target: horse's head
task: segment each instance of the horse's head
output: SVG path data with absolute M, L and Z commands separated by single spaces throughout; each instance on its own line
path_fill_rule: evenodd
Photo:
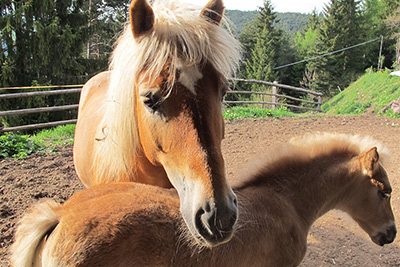
M 393 242 L 397 232 L 390 201 L 392 189 L 389 182 L 386 171 L 379 162 L 379 157 L 376 146 L 356 159 L 355 168 L 355 172 L 357 177 L 356 182 L 357 191 L 353 190 L 350 196 L 345 197 L 350 198 L 347 202 L 349 206 L 349 213 L 353 218 L 369 235 L 373 242 L 381 246 Z
M 200 16 L 203 25 L 181 25 L 179 29 L 172 21 L 165 22 L 166 17 L 159 17 L 145 0 L 134 0 L 130 8 L 131 28 L 136 43 L 149 42 L 149 50 L 158 49 L 160 54 L 164 48 L 171 53 L 163 57 L 160 71 L 154 71 L 160 66 L 155 66 L 155 61 L 160 59 L 149 51 L 148 62 L 144 62 L 144 69 L 139 74 L 135 82 L 136 93 L 135 102 L 138 124 L 138 131 L 143 153 L 152 164 L 163 167 L 171 183 L 177 190 L 180 198 L 182 215 L 191 232 L 202 245 L 211 246 L 228 241 L 232 235 L 238 212 L 236 197 L 227 181 L 224 161 L 221 150 L 221 142 L 224 136 L 224 123 L 222 115 L 222 101 L 227 88 L 227 81 L 225 76 L 212 61 L 207 60 L 205 56 L 213 51 L 213 47 L 221 45 L 204 42 L 201 38 L 210 38 L 202 35 L 201 30 L 191 35 L 187 27 L 219 27 L 224 9 L 221 1 L 213 0 L 198 14 L 188 14 L 187 16 Z M 167 13 L 180 23 L 179 18 L 169 10 L 163 10 Z M 206 45 L 211 47 L 201 47 Z

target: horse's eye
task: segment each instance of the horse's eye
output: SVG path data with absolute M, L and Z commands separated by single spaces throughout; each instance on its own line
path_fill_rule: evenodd
M 222 91 L 222 95 L 223 97 L 226 96 L 228 89 L 229 88 L 227 84 L 223 87 Z
M 229 86 L 227 82 L 226 84 L 223 85 L 221 92 L 221 102 L 226 95 L 228 90 L 229 90 Z
M 378 193 L 378 197 L 379 195 L 380 199 L 385 200 L 383 199 L 388 199 L 390 197 L 390 193 L 384 192 L 379 190 Z
M 155 111 L 160 107 L 161 103 L 161 98 L 156 94 L 149 92 L 144 97 L 144 101 L 143 101 L 146 106 L 154 111 Z

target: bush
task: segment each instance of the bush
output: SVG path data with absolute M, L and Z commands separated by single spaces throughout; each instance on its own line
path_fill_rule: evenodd
M 29 155 L 39 150 L 40 150 L 40 145 L 36 142 L 30 139 L 28 135 L 19 135 L 7 134 L 0 137 L 0 158 L 12 157 L 18 159 L 24 158 Z

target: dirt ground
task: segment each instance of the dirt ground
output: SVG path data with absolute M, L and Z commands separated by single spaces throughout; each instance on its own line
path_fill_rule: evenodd
M 393 188 L 392 203 L 397 223 L 400 217 L 400 120 L 383 118 L 371 116 L 331 116 L 320 117 L 244 120 L 240 121 L 227 121 L 225 138 L 223 146 L 228 175 L 233 175 L 248 160 L 267 149 L 270 145 L 285 142 L 293 136 L 301 135 L 307 132 L 324 131 L 353 134 L 368 135 L 379 141 L 389 148 L 392 154 L 390 162 L 385 166 Z M 62 202 L 75 192 L 83 188 L 74 171 L 72 159 L 72 147 L 68 146 L 54 154 L 35 154 L 24 160 L 16 161 L 10 159 L 0 160 L 0 266 L 8 266 L 7 251 L 12 240 L 16 222 L 26 208 L 39 199 L 45 197 L 50 197 Z M 308 237 L 308 250 L 301 266 L 400 266 L 400 238 L 396 239 L 394 243 L 383 247 L 376 246 L 363 231 L 346 215 L 338 211 L 332 211 L 321 218 L 315 223 Z

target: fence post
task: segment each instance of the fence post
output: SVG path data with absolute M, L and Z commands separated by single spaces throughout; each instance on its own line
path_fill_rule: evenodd
M 262 95 L 262 99 L 263 105 L 262 103 L 262 108 L 265 109 L 265 106 L 264 101 L 265 103 L 264 95 Z
M 318 104 L 317 108 L 319 112 L 322 112 L 321 106 L 322 104 L 322 99 L 321 95 L 318 95 Z
M 275 110 L 276 108 L 276 95 L 278 92 L 278 88 L 277 86 L 273 86 L 272 89 L 272 104 L 273 102 L 272 106 L 272 110 Z M 278 84 L 278 82 L 276 81 L 272 82 L 275 84 Z

